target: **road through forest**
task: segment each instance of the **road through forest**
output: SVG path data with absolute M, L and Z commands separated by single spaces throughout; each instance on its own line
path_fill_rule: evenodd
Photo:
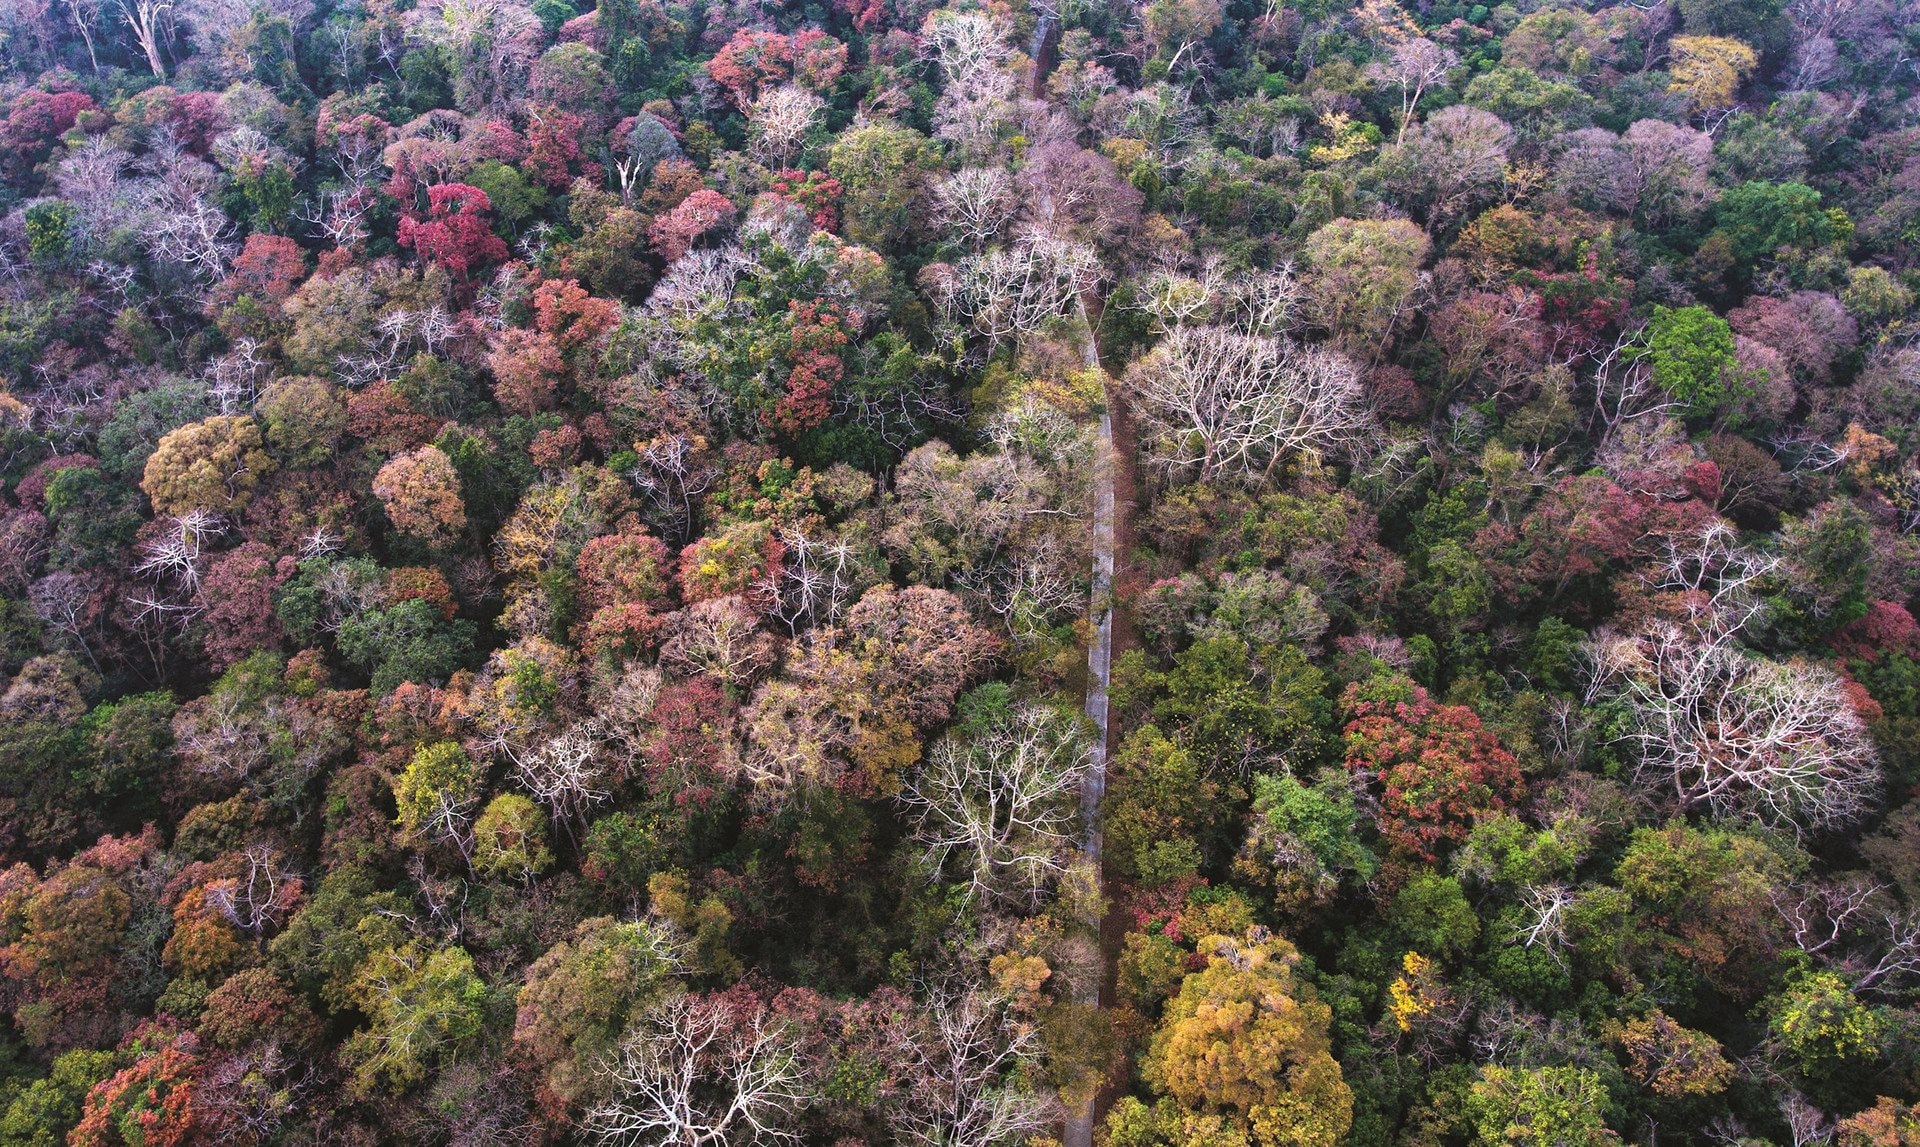
M 1112 381 L 1102 365 L 1095 328 L 1084 296 L 1075 298 L 1084 368 L 1097 376 L 1102 387 L 1090 529 L 1091 575 L 1089 618 L 1094 628 L 1088 651 L 1088 670 L 1084 710 L 1095 730 L 1090 767 L 1081 792 L 1082 846 L 1103 895 L 1105 888 L 1100 814 L 1105 788 L 1109 744 L 1109 693 L 1114 637 L 1114 597 L 1116 558 L 1124 504 L 1117 495 L 1116 475 L 1132 461 L 1114 449 L 1115 416 Z M 1046 15 L 1035 30 L 1032 47 L 1033 68 L 1030 93 L 1036 99 L 1045 99 L 1045 83 L 1055 61 L 1060 28 L 1054 16 Z M 1070 993 L 1076 1001 L 1102 1008 L 1109 961 L 1104 920 L 1096 923 L 1101 959 L 1091 968 L 1079 968 Z M 1092 1147 L 1094 1127 L 1098 1116 L 1099 1093 L 1064 1115 L 1063 1147 Z M 1052 219 L 1051 200 L 1041 203 L 1041 218 Z M 1134 483 L 1124 483 L 1130 493 Z
M 1088 648 L 1088 672 L 1084 710 L 1095 728 L 1091 766 L 1082 789 L 1083 848 L 1104 893 L 1103 861 L 1100 807 L 1105 794 L 1107 757 L 1110 741 L 1108 696 L 1113 652 L 1115 566 L 1121 504 L 1116 495 L 1116 472 L 1129 462 L 1114 450 L 1113 387 L 1100 360 L 1094 327 L 1083 298 L 1077 305 L 1084 365 L 1102 381 L 1102 399 L 1096 448 L 1100 457 L 1095 467 L 1090 546 L 1092 552 L 1090 615 L 1094 632 Z M 1063 1147 L 1091 1147 L 1098 1100 L 1095 1096 L 1068 1113 L 1064 1122 Z M 1082 974 L 1072 993 L 1079 1002 L 1101 1006 L 1109 954 L 1101 943 L 1101 958 L 1091 977 Z

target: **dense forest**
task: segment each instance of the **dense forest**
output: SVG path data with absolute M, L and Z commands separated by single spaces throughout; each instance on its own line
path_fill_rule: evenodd
M 663 1147 L 1825 1147 L 1920 1146 L 1920 60 L 1914 0 L 791 0 L 0 0 L 0 1146 L 651 1144 Z

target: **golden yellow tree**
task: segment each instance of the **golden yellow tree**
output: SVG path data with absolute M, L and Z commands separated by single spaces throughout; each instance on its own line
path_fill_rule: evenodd
M 1736 39 L 1713 36 L 1678 36 L 1671 41 L 1670 90 L 1688 95 L 1695 112 L 1733 105 L 1741 82 L 1757 65 L 1757 55 L 1750 46 Z
M 1297 975 L 1300 954 L 1292 944 L 1255 927 L 1238 939 L 1215 935 L 1201 941 L 1200 950 L 1208 954 L 1207 967 L 1186 977 L 1153 1036 L 1145 1066 L 1148 1082 L 1188 1111 L 1221 1116 L 1250 1133 L 1251 1141 L 1264 1147 L 1333 1147 L 1344 1139 L 1352 1123 L 1352 1093 L 1329 1049 L 1330 1010 Z
M 224 512 L 246 506 L 259 479 L 277 466 L 265 450 L 260 427 L 252 417 L 223 415 L 182 426 L 163 436 L 146 464 L 141 485 L 158 512 L 178 515 L 197 510 Z

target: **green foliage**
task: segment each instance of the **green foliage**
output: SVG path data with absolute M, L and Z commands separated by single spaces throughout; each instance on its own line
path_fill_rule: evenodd
M 1734 338 L 1729 324 L 1702 305 L 1675 308 L 1657 306 L 1648 328 L 1646 351 L 1655 383 L 1696 418 L 1713 417 L 1750 392 L 1739 379 L 1734 352 Z
M 1519 1145 L 1523 1147 L 1595 1147 L 1619 1140 L 1603 1121 L 1608 1098 L 1602 1081 L 1595 1072 L 1577 1067 L 1511 1068 L 1490 1064 L 1480 1068 L 1480 1076 L 1470 1089 L 1467 1105 L 1476 1143 L 1488 1145 Z
M 68 1133 L 79 1121 L 87 1094 L 98 1084 L 110 1077 L 122 1064 L 122 1056 L 110 1051 L 74 1050 L 55 1058 L 49 1075 L 9 1090 L 13 1093 L 0 1115 L 0 1145 L 7 1147 L 65 1147 Z
M 423 599 L 410 599 L 384 609 L 370 610 L 343 621 L 334 637 L 341 657 L 370 674 L 370 688 L 384 694 L 407 682 L 441 682 L 472 659 L 476 630 L 472 623 L 463 619 L 444 619 L 434 605 Z
M 1822 196 L 1817 190 L 1798 183 L 1772 183 L 1749 181 L 1727 190 L 1717 203 L 1715 213 L 1715 234 L 1724 237 L 1738 266 L 1745 268 L 1783 248 L 1806 249 L 1829 243 L 1836 236 L 1833 218 L 1822 208 Z
M 442 1061 L 454 1057 L 482 1033 L 491 993 L 476 973 L 471 956 L 459 946 L 430 948 L 420 941 L 373 951 L 347 987 L 357 1009 L 367 1017 L 367 1025 L 349 1038 L 342 1048 L 342 1056 L 353 1068 L 352 1086 L 359 1094 L 397 1093 L 423 1082 Z
M 50 200 L 34 204 L 25 213 L 29 255 L 37 264 L 60 264 L 69 254 L 76 214 L 72 205 L 60 200 Z

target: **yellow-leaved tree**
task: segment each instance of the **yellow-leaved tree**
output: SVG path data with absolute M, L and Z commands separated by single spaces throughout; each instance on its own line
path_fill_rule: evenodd
M 1207 967 L 1186 977 L 1155 1031 L 1145 1065 L 1147 1081 L 1187 1115 L 1223 1120 L 1260 1147 L 1333 1147 L 1343 1141 L 1352 1124 L 1352 1093 L 1331 1053 L 1328 1033 L 1331 1011 L 1296 973 L 1301 956 L 1292 944 L 1257 927 L 1238 938 L 1212 936 L 1200 941 L 1199 950 L 1207 954 Z
M 1695 111 L 1723 108 L 1733 104 L 1741 82 L 1757 66 L 1757 56 L 1753 48 L 1737 39 L 1715 36 L 1678 36 L 1671 41 L 1670 90 L 1688 95 Z

